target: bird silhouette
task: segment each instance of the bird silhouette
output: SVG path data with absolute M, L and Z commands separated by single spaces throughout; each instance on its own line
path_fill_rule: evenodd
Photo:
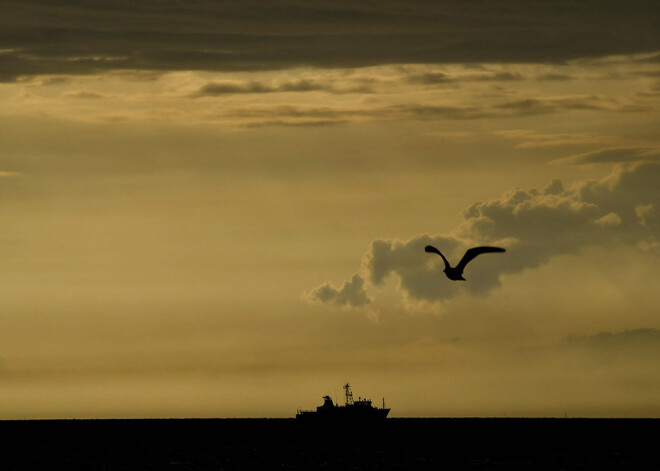
M 445 256 L 435 247 L 429 245 L 424 248 L 426 252 L 438 254 L 443 260 L 445 267 L 443 271 L 448 278 L 455 281 L 464 280 L 463 273 L 466 265 L 477 256 L 484 253 L 505 252 L 504 248 L 484 246 L 476 247 L 468 249 L 456 267 L 451 267 L 451 266 Z

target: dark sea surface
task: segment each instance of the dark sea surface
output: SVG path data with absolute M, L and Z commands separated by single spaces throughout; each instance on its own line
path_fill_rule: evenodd
M 113 470 L 372 470 L 389 469 L 412 470 L 512 470 L 660 470 L 660 419 L 475 419 L 471 418 L 411 419 L 393 418 L 377 424 L 339 424 L 329 425 L 300 423 L 293 419 L 178 419 L 100 420 L 0 421 L 0 467 L 1 471 L 58 469 Z

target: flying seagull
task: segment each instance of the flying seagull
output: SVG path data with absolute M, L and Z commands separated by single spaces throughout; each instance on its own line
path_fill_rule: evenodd
M 477 256 L 484 253 L 499 252 L 505 252 L 504 248 L 484 246 L 476 247 L 468 249 L 456 267 L 451 267 L 448 261 L 442 253 L 435 247 L 429 245 L 424 248 L 426 252 L 438 254 L 443 260 L 445 267 L 444 272 L 449 279 L 456 281 L 461 280 L 465 280 L 462 275 L 466 265 Z

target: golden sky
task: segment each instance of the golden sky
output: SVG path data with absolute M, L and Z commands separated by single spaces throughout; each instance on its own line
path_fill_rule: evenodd
M 351 381 L 356 395 L 386 400 L 394 416 L 660 416 L 660 110 L 660 8 L 656 2 L 545 1 L 347 2 L 327 1 L 235 2 L 15 1 L 4 1 L 0 32 L 0 418 L 109 417 L 291 417 L 298 408 L 314 408 L 325 393 L 337 398 L 345 381 Z M 444 278 L 439 258 L 423 252 L 426 244 L 436 245 L 454 262 L 472 245 L 502 245 L 507 253 L 481 256 L 467 267 L 464 283 Z

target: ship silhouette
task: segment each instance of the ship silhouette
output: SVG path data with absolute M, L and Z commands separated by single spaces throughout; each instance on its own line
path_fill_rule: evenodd
M 334 403 L 330 396 L 323 396 L 324 403 L 315 410 L 298 410 L 295 418 L 299 420 L 330 421 L 352 421 L 369 422 L 373 421 L 384 420 L 390 411 L 390 409 L 385 407 L 385 402 L 384 397 L 382 408 L 375 407 L 370 399 L 363 398 L 359 397 L 358 400 L 354 400 L 350 386 L 347 382 L 343 387 L 345 391 L 345 405 L 342 406 Z

